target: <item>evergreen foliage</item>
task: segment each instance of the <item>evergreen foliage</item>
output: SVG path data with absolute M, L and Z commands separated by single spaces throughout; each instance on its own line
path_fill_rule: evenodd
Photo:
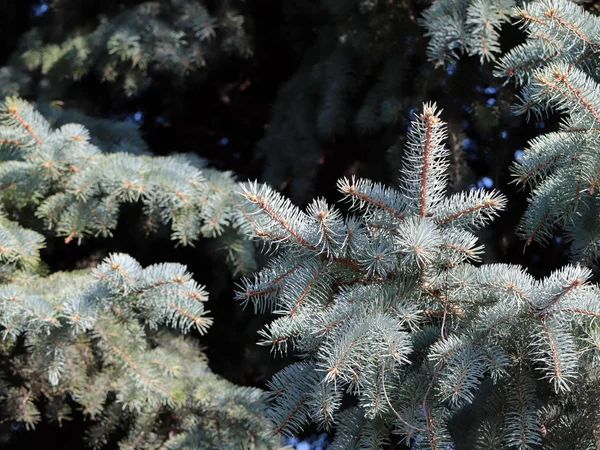
M 174 80 L 181 80 L 192 72 L 202 69 L 221 55 L 233 54 L 248 58 L 252 53 L 251 43 L 244 27 L 244 19 L 229 2 L 223 2 L 212 15 L 203 3 L 191 0 L 170 0 L 166 1 L 148 1 L 131 7 L 91 24 L 79 22 L 75 28 L 69 29 L 68 24 L 60 23 L 64 16 L 79 8 L 76 1 L 54 2 L 50 11 L 51 19 L 46 21 L 46 25 L 30 30 L 22 40 L 20 48 L 13 57 L 13 64 L 0 75 L 0 90 L 4 90 L 4 95 L 24 95 L 27 90 L 27 77 L 20 79 L 23 75 L 39 71 L 55 94 L 58 83 L 64 81 L 71 82 L 79 80 L 92 73 L 103 81 L 118 84 L 125 94 L 131 95 L 146 88 L 151 81 L 152 75 L 165 75 Z M 60 36 L 56 36 L 56 28 L 59 28 Z
M 176 155 L 165 157 L 132 154 L 123 150 L 145 150 L 137 134 L 127 138 L 131 129 L 111 122 L 91 121 L 97 128 L 105 126 L 111 134 L 109 141 L 98 141 L 108 152 L 93 144 L 88 130 L 79 124 L 69 123 L 53 129 L 47 120 L 28 103 L 18 98 L 8 98 L 0 108 L 0 148 L 3 161 L 0 165 L 1 198 L 7 208 L 20 210 L 30 207 L 35 208 L 35 216 L 67 242 L 89 236 L 110 236 L 117 223 L 121 205 L 125 203 L 141 202 L 143 213 L 142 228 L 148 232 L 170 223 L 172 239 L 183 245 L 192 245 L 200 236 L 221 237 L 219 245 L 227 250 L 227 259 L 235 273 L 249 273 L 254 269 L 253 246 L 235 230 L 223 233 L 233 222 L 236 209 L 233 193 L 237 186 L 232 174 L 203 167 L 203 162 L 192 155 Z
M 423 14 L 420 23 L 427 31 L 424 35 L 431 38 L 427 50 L 428 57 L 438 65 L 456 62 L 461 54 L 465 53 L 470 56 L 479 56 L 481 63 L 492 60 L 500 51 L 499 35 L 500 29 L 504 23 L 508 22 L 511 11 L 517 2 L 513 0 L 436 0 Z
M 208 296 L 181 264 L 161 263 L 144 268 L 127 254 L 113 254 L 92 271 L 60 272 L 42 278 L 39 252 L 45 240 L 41 234 L 22 227 L 7 217 L 26 218 L 31 207 L 47 227 L 68 242 L 92 235 L 110 235 L 117 222 L 120 204 L 140 201 L 149 228 L 171 223 L 173 239 L 188 245 L 200 236 L 225 236 L 221 246 L 232 245 L 228 257 L 239 271 L 252 268 L 252 245 L 233 230 L 223 233 L 232 221 L 232 194 L 236 184 L 230 174 L 199 167 L 201 161 L 188 156 L 155 157 L 120 152 L 132 139 L 119 139 L 132 130 L 92 119 L 97 128 L 122 129 L 123 133 L 113 136 L 120 144 L 107 153 L 92 143 L 87 128 L 70 122 L 55 129 L 29 103 L 17 98 L 7 98 L 0 110 L 0 135 L 2 200 L 7 212 L 0 219 L 0 286 L 2 351 L 8 373 L 18 374 L 17 381 L 3 384 L 1 396 L 2 418 L 34 427 L 43 419 L 59 423 L 71 419 L 73 406 L 92 420 L 87 439 L 92 448 L 101 448 L 118 437 L 121 448 L 217 449 L 239 447 L 257 449 L 277 448 L 277 443 L 266 421 L 266 405 L 263 390 L 236 386 L 213 374 L 196 342 L 165 330 L 169 328 L 186 335 L 192 328 L 203 335 L 212 323 L 203 307 Z M 81 114 L 54 114 L 55 123 Z M 111 148 L 110 141 L 98 140 L 105 149 Z
M 558 229 L 563 229 L 572 244 L 572 258 L 587 265 L 596 264 L 600 245 L 600 231 L 597 218 L 600 210 L 600 197 L 597 186 L 600 179 L 600 158 L 598 154 L 598 138 L 600 130 L 600 88 L 597 68 L 600 61 L 600 19 L 567 0 L 544 0 L 532 2 L 515 12 L 527 35 L 526 41 L 501 58 L 498 65 L 497 75 L 512 78 L 522 89 L 519 103 L 515 108 L 516 113 L 542 117 L 554 111 L 564 114 L 558 131 L 547 133 L 532 140 L 522 157 L 513 166 L 516 184 L 533 188 L 529 206 L 520 224 L 520 234 L 529 244 L 534 241 L 546 244 Z
M 314 200 L 304 212 L 266 185 L 250 184 L 244 188 L 245 206 L 255 237 L 277 254 L 269 266 L 241 284 L 237 297 L 242 303 L 253 303 L 255 310 L 280 315 L 261 332 L 262 342 L 280 355 L 292 350 L 302 358 L 274 376 L 270 384 L 273 401 L 270 417 L 277 433 L 291 434 L 314 422 L 323 430 L 337 429 L 333 449 L 378 449 L 393 441 L 402 441 L 409 447 L 427 449 L 466 448 L 548 448 L 564 439 L 569 426 L 559 417 L 567 413 L 569 423 L 583 424 L 578 431 L 579 448 L 594 448 L 599 387 L 595 382 L 600 288 L 590 283 L 591 271 L 581 266 L 567 266 L 538 282 L 519 266 L 503 264 L 475 266 L 483 251 L 473 233 L 486 225 L 505 205 L 505 197 L 494 191 L 477 190 L 447 195 L 448 150 L 443 145 L 446 131 L 435 105 L 426 104 L 411 125 L 404 156 L 399 190 L 364 179 L 340 179 L 338 187 L 357 214 L 344 217 L 340 210 L 321 199 Z M 473 420 L 460 420 L 467 414 L 472 414 Z
M 325 193 L 340 175 L 357 174 L 394 184 L 408 124 L 407 114 L 425 99 L 434 98 L 443 102 L 448 115 L 452 189 L 459 190 L 473 182 L 461 144 L 466 135 L 461 120 L 465 106 L 472 107 L 476 127 L 488 133 L 498 124 L 497 107 L 487 108 L 484 97 L 473 90 L 473 85 L 494 82 L 493 77 L 479 70 L 478 61 L 472 61 L 472 67 L 464 69 L 472 78 L 459 77 L 433 69 L 425 54 L 426 41 L 418 21 L 424 3 L 405 0 L 396 1 L 370 0 L 352 2 L 345 0 L 318 0 L 294 2 L 282 5 L 284 22 L 281 26 L 285 45 L 304 48 L 303 56 L 293 75 L 279 89 L 266 132 L 257 144 L 255 154 L 261 164 L 261 180 L 289 196 L 296 204 L 306 205 L 315 195 Z M 315 26 L 309 34 L 295 25 L 308 18 Z
M 226 55 L 249 57 L 253 51 L 246 12 L 257 6 L 235 1 L 177 0 L 102 4 L 88 18 L 75 0 L 54 0 L 44 23 L 25 34 L 7 66 L 0 69 L 0 93 L 9 95 L 0 108 L 0 421 L 30 428 L 85 418 L 86 441 L 91 448 L 156 449 L 276 449 L 281 435 L 294 436 L 311 427 L 333 435 L 332 449 L 597 449 L 600 402 L 600 286 L 591 282 L 600 247 L 598 128 L 600 100 L 598 73 L 599 19 L 568 0 L 437 0 L 421 15 L 420 2 L 373 0 L 316 0 L 282 3 L 283 45 L 303 55 L 296 72 L 280 90 L 255 156 L 264 161 L 263 182 L 237 183 L 234 173 L 218 171 L 193 153 L 153 157 L 135 124 L 91 117 L 86 83 L 95 78 L 111 86 L 111 100 L 126 96 L 133 106 L 140 91 L 187 85 L 193 72 L 198 81 Z M 472 101 L 466 92 L 447 102 L 454 125 L 446 126 L 435 104 L 426 103 L 409 125 L 404 114 L 430 94 L 463 87 L 454 75 L 466 54 L 477 68 L 500 54 L 500 32 L 512 15 L 521 22 L 526 41 L 498 59 L 495 76 L 514 80 L 522 90 L 515 113 L 542 118 L 554 111 L 564 115 L 558 130 L 533 139 L 512 168 L 515 184 L 533 188 L 518 234 L 528 242 L 547 243 L 559 228 L 572 240 L 571 263 L 537 280 L 517 264 L 482 264 L 485 249 L 478 239 L 509 202 L 500 192 L 473 188 L 465 191 L 462 112 L 467 111 L 482 128 L 498 122 L 500 107 Z M 129 212 L 141 213 L 136 227 L 148 237 L 168 228 L 175 245 L 189 246 L 210 237 L 236 276 L 255 274 L 238 282 L 237 302 L 275 318 L 260 331 L 260 343 L 278 355 L 299 357 L 270 378 L 267 390 L 237 386 L 213 373 L 194 335 L 205 335 L 213 321 L 205 307 L 209 294 L 180 263 L 161 263 L 145 266 L 125 253 L 112 253 L 96 266 L 55 274 L 39 252 L 58 235 L 67 245 L 98 236 L 110 238 Z M 319 169 L 334 166 L 346 205 L 335 206 L 321 196 L 299 209 L 311 197 Z M 368 157 L 379 167 L 385 161 L 402 174 L 393 186 L 355 175 Z M 270 263 L 258 272 L 253 242 L 260 243 Z M 201 267 L 200 274 L 224 291 L 222 274 Z M 310 36 L 294 24 L 299 17 L 310 17 Z M 444 72 L 418 65 L 427 58 L 437 65 L 448 64 Z M 233 312 L 227 309 L 227 331 L 234 335 Z M 425 28 L 429 47 L 420 35 L 418 24 Z M 84 112 L 61 108 L 76 103 Z
M 397 156 L 398 134 L 405 108 L 412 106 L 405 88 L 411 57 L 415 52 L 416 40 L 406 31 L 416 28 L 409 18 L 413 13 L 409 1 L 386 2 L 365 0 L 354 2 L 343 0 L 320 0 L 315 2 L 295 2 L 284 7 L 289 26 L 293 30 L 295 20 L 306 15 L 313 16 L 319 25 L 314 37 L 305 37 L 311 42 L 296 72 L 279 90 L 271 119 L 264 137 L 257 143 L 256 155 L 262 162 L 263 168 L 262 180 L 274 187 L 289 192 L 291 199 L 299 203 L 306 203 L 312 198 L 318 173 L 332 156 L 334 145 L 339 144 L 345 149 L 345 142 L 364 142 L 366 154 L 376 155 L 377 166 L 384 157 L 393 165 Z
M 32 270 L 39 258 L 37 251 L 43 244 L 43 236 L 6 220 L 0 234 L 3 280 L 0 289 L 2 340 L 5 376 L 0 399 L 3 420 L 17 421 L 33 429 L 42 419 L 60 423 L 70 420 L 74 404 L 91 420 L 87 441 L 92 448 L 101 448 L 120 434 L 119 448 L 219 449 L 239 445 L 255 449 L 277 448 L 265 420 L 264 393 L 258 389 L 237 387 L 211 373 L 202 352 L 193 341 L 164 330 L 165 326 L 186 335 L 192 327 L 203 334 L 212 322 L 203 307 L 208 295 L 191 277 L 184 266 L 171 262 L 142 268 L 136 260 L 125 254 L 112 254 L 93 270 L 55 273 L 47 277 L 39 277 Z M 9 372 L 18 380 L 7 382 Z

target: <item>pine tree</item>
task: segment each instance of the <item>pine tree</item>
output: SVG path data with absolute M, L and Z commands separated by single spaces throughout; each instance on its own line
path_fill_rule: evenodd
M 341 179 L 337 185 L 356 213 L 345 217 L 338 208 L 316 198 L 304 212 L 266 185 L 250 184 L 244 188 L 245 206 L 255 238 L 277 253 L 268 267 L 241 284 L 237 297 L 243 304 L 252 303 L 256 311 L 281 315 L 261 332 L 262 342 L 281 355 L 293 350 L 302 359 L 275 375 L 270 384 L 273 400 L 270 416 L 276 433 L 293 434 L 311 422 L 326 430 L 337 429 L 332 449 L 382 448 L 394 440 L 422 449 L 471 448 L 546 448 L 566 440 L 570 431 L 559 415 L 568 414 L 568 423 L 581 423 L 577 449 L 594 447 L 599 391 L 597 380 L 597 319 L 600 313 L 600 287 L 589 282 L 591 271 L 583 266 L 567 266 L 538 281 L 520 267 L 506 264 L 475 265 L 484 250 L 473 233 L 487 224 L 505 205 L 505 197 L 494 191 L 477 190 L 447 195 L 448 150 L 443 146 L 446 130 L 435 105 L 425 104 L 411 126 L 403 159 L 399 190 L 364 179 Z

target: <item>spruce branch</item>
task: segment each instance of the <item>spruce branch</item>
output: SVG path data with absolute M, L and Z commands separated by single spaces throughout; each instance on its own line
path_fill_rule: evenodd
M 483 251 L 472 231 L 486 225 L 507 203 L 501 193 L 482 190 L 446 195 L 447 154 L 441 142 L 446 130 L 433 105 L 425 104 L 410 130 L 399 191 L 365 180 L 341 180 L 337 185 L 353 205 L 354 215 L 345 219 L 332 206 L 316 199 L 306 213 L 267 187 L 250 184 L 244 194 L 247 204 L 240 207 L 253 217 L 254 237 L 278 248 L 273 264 L 241 283 L 237 298 L 244 304 L 253 303 L 256 311 L 271 311 L 280 315 L 260 332 L 262 343 L 283 354 L 291 349 L 303 359 L 302 365 L 292 365 L 275 377 L 271 388 L 274 396 L 272 422 L 276 430 L 296 432 L 311 422 L 323 429 L 336 429 L 334 447 L 379 448 L 395 433 L 401 441 L 439 450 L 453 444 L 455 422 L 465 413 L 478 416 L 469 430 L 484 433 L 477 442 L 500 442 L 531 449 L 552 439 L 540 433 L 540 409 L 554 404 L 577 389 L 590 367 L 582 355 L 596 351 L 597 333 L 589 331 L 598 316 L 598 287 L 590 283 L 591 271 L 583 266 L 569 266 L 537 281 L 518 266 L 502 264 L 473 266 Z M 537 151 L 522 170 L 524 182 L 541 181 L 548 207 L 536 206 L 537 216 L 524 216 L 532 239 L 549 238 L 543 215 L 566 197 L 580 195 L 575 185 L 554 174 L 565 168 L 558 158 L 571 158 L 557 151 L 556 161 L 543 150 L 546 140 L 540 139 Z M 344 408 L 344 396 L 354 397 L 358 408 Z M 562 147 L 574 150 L 573 140 Z M 566 218 L 555 215 L 556 224 Z M 580 137 L 575 131 L 566 136 Z
M 29 74 L 37 72 L 48 81 L 65 87 L 90 75 L 96 76 L 103 82 L 115 83 L 126 95 L 131 96 L 145 89 L 151 84 L 153 75 L 165 74 L 175 82 L 181 82 L 192 72 L 209 70 L 217 54 L 234 54 L 244 58 L 252 55 L 252 46 L 242 16 L 229 5 L 221 5 L 213 15 L 203 3 L 187 0 L 171 0 L 160 3 L 148 1 L 122 9 L 116 14 L 109 10 L 104 18 L 73 29 L 60 30 L 59 36 L 48 33 L 48 27 L 36 27 L 23 38 L 20 47 L 13 58 L 18 61 L 22 73 L 8 73 L 6 82 L 10 86 L 15 83 L 23 92 L 28 88 Z M 57 3 L 52 6 L 57 17 L 62 17 L 67 6 Z M 63 24 L 50 20 L 50 24 L 57 28 Z
M 522 158 L 515 162 L 512 169 L 516 184 L 526 185 L 532 189 L 528 207 L 519 227 L 519 233 L 529 245 L 533 242 L 547 243 L 558 231 L 564 231 L 571 242 L 571 261 L 596 267 L 598 257 L 597 245 L 599 232 L 590 222 L 592 213 L 598 200 L 598 168 L 600 164 L 596 146 L 600 109 L 600 98 L 596 68 L 600 55 L 600 42 L 597 38 L 600 27 L 600 20 L 568 0 L 537 0 L 529 3 L 516 11 L 527 37 L 526 42 L 510 51 L 500 61 L 495 75 L 513 77 L 522 88 L 519 104 L 514 109 L 516 113 L 541 116 L 556 112 L 563 114 L 563 119 L 558 130 L 531 140 Z
M 65 239 L 66 243 L 92 236 L 110 236 L 117 225 L 121 205 L 128 203 L 141 203 L 146 223 L 150 224 L 149 231 L 161 225 L 170 225 L 172 239 L 183 245 L 192 245 L 201 237 L 217 238 L 220 246 L 226 248 L 226 258 L 235 272 L 246 273 L 254 267 L 253 249 L 245 234 L 246 223 L 237 204 L 238 184 L 230 172 L 221 172 L 204 167 L 205 163 L 190 155 L 176 155 L 165 157 L 154 157 L 144 154 L 134 154 L 118 151 L 125 142 L 132 142 L 140 149 L 139 141 L 130 137 L 119 142 L 116 148 L 108 144 L 107 153 L 92 143 L 94 139 L 86 128 L 78 124 L 65 124 L 55 129 L 33 106 L 18 98 L 7 98 L 0 115 L 0 139 L 7 137 L 0 150 L 4 159 L 0 166 L 0 197 L 7 207 L 18 210 L 33 206 L 37 217 L 43 221 L 47 228 Z M 92 122 L 93 126 L 111 127 L 106 123 L 99 124 Z M 118 125 L 114 125 L 118 133 L 126 133 Z M 31 134 L 43 139 L 43 146 Z M 26 143 L 17 146 L 14 142 Z M 16 110 L 20 119 L 15 118 Z
M 497 1 L 485 0 L 436 0 L 423 14 L 418 23 L 426 29 L 425 36 L 430 38 L 427 49 L 427 55 L 429 59 L 435 62 L 436 66 L 454 62 L 463 54 L 467 54 L 471 56 L 479 56 L 481 63 L 495 59 L 496 54 L 500 52 L 499 33 L 501 26 L 509 20 L 511 12 L 516 4 L 514 0 L 501 0 Z
M 212 443 L 210 448 L 222 448 L 241 444 L 256 448 L 276 448 L 277 442 L 265 420 L 265 397 L 261 390 L 233 386 L 210 372 L 206 359 L 192 341 L 156 328 L 162 323 L 184 334 L 195 326 L 203 334 L 211 323 L 203 307 L 207 293 L 194 282 L 183 266 L 171 263 L 158 264 L 143 268 L 135 259 L 123 254 L 112 254 L 95 268 L 75 273 L 56 273 L 46 277 L 31 277 L 0 286 L 1 324 L 5 344 L 23 339 L 28 350 L 25 355 L 6 353 L 7 363 L 23 379 L 1 399 L 12 419 L 33 427 L 40 421 L 39 407 L 47 402 L 58 407 L 44 406 L 44 414 L 52 413 L 60 421 L 70 412 L 59 405 L 76 403 L 94 423 L 87 440 L 97 449 L 115 439 L 114 431 L 121 429 L 119 444 L 137 446 L 168 445 L 178 449 L 202 435 L 200 442 Z M 227 426 L 236 428 L 220 434 L 216 429 Z M 165 428 L 160 419 L 166 419 L 170 426 Z

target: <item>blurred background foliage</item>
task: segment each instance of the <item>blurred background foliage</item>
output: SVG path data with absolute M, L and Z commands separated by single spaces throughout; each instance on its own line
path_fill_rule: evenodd
M 354 175 L 392 184 L 397 183 L 400 157 L 411 117 L 423 101 L 436 101 L 449 125 L 448 146 L 452 153 L 451 179 L 453 191 L 479 186 L 498 189 L 508 197 L 508 208 L 481 237 L 486 247 L 485 262 L 521 263 L 535 276 L 543 276 L 568 261 L 568 247 L 559 237 L 547 248 L 534 244 L 526 248 L 514 232 L 525 208 L 527 192 L 514 189 L 508 168 L 532 136 L 557 128 L 557 117 L 542 121 L 512 115 L 509 108 L 515 101 L 516 88 L 493 76 L 494 63 L 481 64 L 478 56 L 463 56 L 457 61 L 437 68 L 427 55 L 428 40 L 418 20 L 431 3 L 427 0 L 303 0 L 280 2 L 265 0 L 228 0 L 144 2 L 132 0 L 21 0 L 0 0 L 0 94 L 18 94 L 55 110 L 76 110 L 88 116 L 130 123 L 138 127 L 149 151 L 160 156 L 174 152 L 194 152 L 218 170 L 232 170 L 240 181 L 253 178 L 270 183 L 302 206 L 316 195 L 336 201 L 335 182 L 340 177 Z M 129 253 L 143 265 L 172 260 L 184 264 L 210 292 L 208 306 L 215 323 L 201 340 L 213 371 L 238 384 L 263 387 L 269 377 L 288 362 L 271 357 L 267 348 L 255 346 L 257 331 L 270 318 L 258 316 L 234 304 L 232 275 L 208 239 L 192 247 L 174 247 L 166 231 L 147 237 L 137 232 L 137 212 L 134 205 L 122 214 L 114 238 L 85 240 L 80 245 L 50 238 L 42 257 L 52 271 L 91 266 L 112 251 Z M 185 64 L 160 64 L 159 55 L 147 53 L 139 65 L 135 45 L 146 45 L 144 39 L 123 39 L 130 54 L 110 50 L 106 36 L 114 37 L 115 30 L 103 34 L 97 30 L 121 19 L 133 27 L 155 26 L 184 47 Z M 26 448 L 40 448 L 40 436 L 53 436 L 62 448 L 80 448 L 76 428 L 82 426 L 81 417 L 61 428 L 46 424 L 26 436 L 23 430 L 13 428 L 12 433 L 22 434 Z M 499 33 L 502 53 L 524 40 L 518 29 L 505 23 Z M 104 76 L 112 60 L 120 71 L 117 77 Z M 204 14 L 205 22 L 189 21 L 189 14 Z M 74 73 L 78 50 L 86 55 Z M 142 12 L 152 19 L 132 25 Z M 598 9 L 598 4 L 582 2 L 587 9 Z M 44 59 L 39 52 L 56 52 Z

